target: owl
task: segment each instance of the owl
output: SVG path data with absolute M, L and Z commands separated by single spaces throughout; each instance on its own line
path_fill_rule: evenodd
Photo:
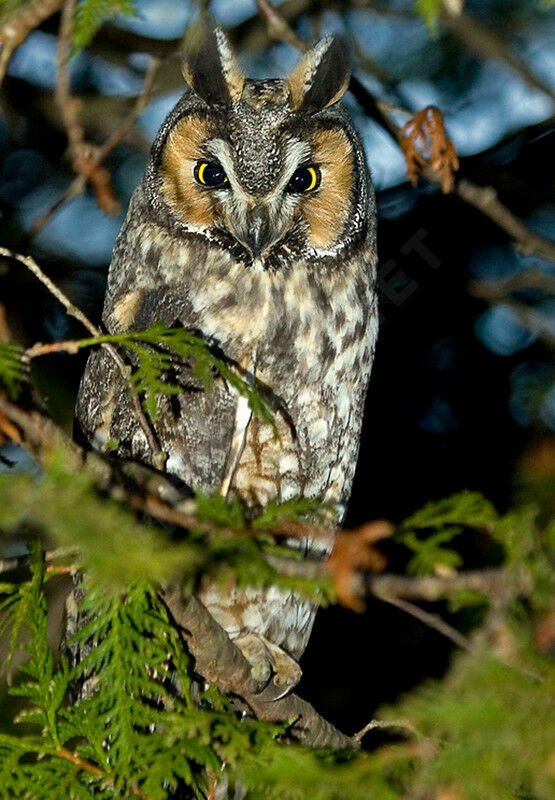
M 335 508 L 340 521 L 348 501 L 357 457 L 364 403 L 377 333 L 375 202 L 361 139 L 340 102 L 349 82 L 349 62 L 342 41 L 328 36 L 311 47 L 286 79 L 246 80 L 223 32 L 215 28 L 185 60 L 186 91 L 165 120 L 153 144 L 145 175 L 134 193 L 111 260 L 102 323 L 110 333 L 144 330 L 159 322 L 197 332 L 272 398 L 278 432 L 252 413 L 246 401 L 221 376 L 208 391 L 194 377 L 190 363 L 176 364 L 173 377 L 183 389 L 178 396 L 159 396 L 154 432 L 165 456 L 165 472 L 192 488 L 239 499 L 248 513 L 256 514 L 271 501 L 286 501 L 297 496 L 320 499 Z M 236 588 L 223 594 L 209 581 L 201 586 L 197 595 L 252 664 L 253 674 L 264 685 L 271 680 L 283 695 L 300 679 L 299 659 L 309 639 L 315 606 L 291 591 Z M 108 354 L 102 348 L 90 355 L 78 394 L 76 420 L 82 436 L 96 449 L 115 438 L 120 457 L 151 463 L 152 454 L 134 415 L 122 376 Z M 306 556 L 325 557 L 332 547 L 333 531 L 328 540 L 294 542 Z

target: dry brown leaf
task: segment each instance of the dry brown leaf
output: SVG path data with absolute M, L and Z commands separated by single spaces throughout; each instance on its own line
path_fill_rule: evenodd
M 386 567 L 386 559 L 373 545 L 378 541 L 391 535 L 393 527 L 389 521 L 380 520 L 367 523 L 356 529 L 349 531 L 341 531 L 336 534 L 334 546 L 331 556 L 326 566 L 328 571 L 332 577 L 338 600 L 342 605 L 358 612 L 364 611 L 365 606 L 360 589 L 357 585 L 357 572 L 362 571 L 380 572 Z
M 436 106 L 428 106 L 415 114 L 401 129 L 399 133 L 399 142 L 404 154 L 407 166 L 407 174 L 412 185 L 416 185 L 423 168 L 427 163 L 439 175 L 443 192 L 448 193 L 453 189 L 454 179 L 454 173 L 459 167 L 459 161 L 455 148 L 446 131 L 441 111 Z
M 114 216 L 118 214 L 121 206 L 111 187 L 111 181 L 110 174 L 107 169 L 98 165 L 94 160 L 83 155 L 75 160 L 75 165 L 80 172 L 86 177 L 92 186 L 97 204 L 101 210 L 110 215 Z

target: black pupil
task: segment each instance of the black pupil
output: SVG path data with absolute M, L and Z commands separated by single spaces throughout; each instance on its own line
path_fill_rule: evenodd
M 204 169 L 202 176 L 204 184 L 212 187 L 222 185 L 226 178 L 225 172 L 220 164 L 216 163 L 208 163 Z
M 306 191 L 311 185 L 313 180 L 313 176 L 311 172 L 308 168 L 299 168 L 293 175 L 287 187 L 290 192 L 296 192 L 300 193 Z

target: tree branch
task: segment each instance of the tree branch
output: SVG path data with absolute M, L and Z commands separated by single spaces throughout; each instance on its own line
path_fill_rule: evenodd
M 475 649 L 467 638 L 449 624 L 438 615 L 428 612 L 409 601 L 399 597 L 383 593 L 377 596 L 383 601 L 392 605 L 414 617 L 424 624 L 433 629 L 450 640 L 455 644 L 470 653 L 475 653 Z
M 393 596 L 413 600 L 432 602 L 440 600 L 457 591 L 474 591 L 485 595 L 494 596 L 507 589 L 511 579 L 506 570 L 495 568 L 452 573 L 446 576 L 428 575 L 417 577 L 411 577 L 390 574 L 370 575 L 366 577 L 366 591 L 372 595 L 380 599 L 386 596 Z M 530 587 L 524 579 L 517 589 L 520 593 L 525 594 L 529 591 Z
M 514 239 L 519 250 L 526 255 L 537 255 L 555 263 L 555 243 L 543 237 L 526 227 L 523 222 L 519 219 L 499 201 L 496 190 L 492 187 L 481 187 L 476 185 L 464 178 L 460 178 L 456 184 L 455 191 L 465 201 L 476 208 L 488 217 Z
M 58 40 L 57 55 L 58 76 L 55 93 L 55 97 L 60 109 L 69 147 L 69 153 L 74 171 L 84 179 L 83 185 L 88 179 L 93 187 L 98 206 L 108 214 L 116 214 L 120 209 L 119 203 L 111 189 L 109 173 L 98 166 L 94 159 L 95 148 L 85 140 L 85 132 L 79 120 L 80 100 L 71 94 L 69 68 L 74 28 L 74 19 L 77 0 L 65 0 L 62 10 Z
M 496 281 L 474 281 L 470 283 L 469 288 L 470 293 L 478 297 L 483 297 L 494 300 L 503 300 L 511 295 L 512 292 L 524 290 L 538 290 L 553 294 L 555 294 L 555 276 L 536 269 L 527 269 L 510 276 L 502 280 Z
M 491 29 L 484 26 L 466 12 L 457 14 L 449 11 L 445 3 L 442 15 L 442 21 L 446 28 L 454 34 L 467 48 L 483 58 L 493 58 L 507 65 L 522 78 L 525 83 L 532 88 L 540 90 L 555 101 L 555 94 L 547 84 L 532 72 L 522 60 L 513 54 L 501 37 Z
M 64 0 L 38 0 L 25 6 L 9 17 L 0 31 L 0 43 L 2 43 L 2 49 L 0 53 L 0 85 L 6 74 L 9 62 L 14 52 L 26 39 L 32 31 L 61 8 Z
M 196 669 L 200 675 L 229 695 L 236 696 L 259 719 L 275 722 L 295 721 L 288 730 L 299 742 L 309 747 L 338 749 L 359 749 L 359 742 L 339 731 L 319 714 L 310 704 L 294 694 L 279 698 L 283 690 L 271 681 L 261 692 L 257 681 L 252 677 L 250 665 L 241 652 L 198 599 L 192 596 L 183 597 L 180 590 L 164 593 L 164 600 L 181 630 L 188 647 L 196 661 Z
M 139 114 L 144 110 L 153 85 L 156 73 L 161 63 L 160 59 L 151 56 L 148 68 L 146 72 L 141 90 L 132 107 L 125 118 L 100 147 L 96 148 L 90 157 L 87 169 L 80 171 L 66 190 L 52 205 L 49 209 L 34 222 L 30 230 L 30 237 L 35 236 L 51 219 L 58 210 L 69 201 L 84 191 L 87 181 L 94 172 L 118 144 L 125 139 Z
M 114 784 L 114 779 L 106 774 L 102 769 L 92 762 L 79 756 L 78 754 L 64 747 L 60 747 L 57 753 L 58 756 L 73 763 L 81 769 L 94 775 L 102 779 L 105 784 L 111 786 Z M 129 790 L 132 794 L 141 798 L 146 798 L 143 792 L 136 785 L 132 785 Z
M 479 298 L 486 300 L 491 303 L 501 303 L 510 308 L 519 319 L 521 323 L 533 333 L 549 348 L 555 349 L 555 336 L 552 332 L 552 321 L 549 315 L 510 296 L 507 284 L 511 286 L 510 281 L 491 284 L 485 281 L 474 281 L 469 284 L 468 290 L 470 295 Z M 543 288 L 550 285 L 549 276 L 545 275 L 546 280 L 541 282 Z

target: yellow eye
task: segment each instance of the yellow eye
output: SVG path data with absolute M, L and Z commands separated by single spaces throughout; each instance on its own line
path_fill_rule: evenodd
M 194 172 L 196 180 L 202 185 L 207 187 L 214 188 L 220 187 L 227 183 L 228 179 L 222 166 L 217 162 L 198 162 Z
M 320 171 L 317 167 L 309 166 L 297 169 L 291 178 L 287 186 L 287 191 L 291 193 L 305 193 L 313 191 L 320 185 L 321 177 Z

